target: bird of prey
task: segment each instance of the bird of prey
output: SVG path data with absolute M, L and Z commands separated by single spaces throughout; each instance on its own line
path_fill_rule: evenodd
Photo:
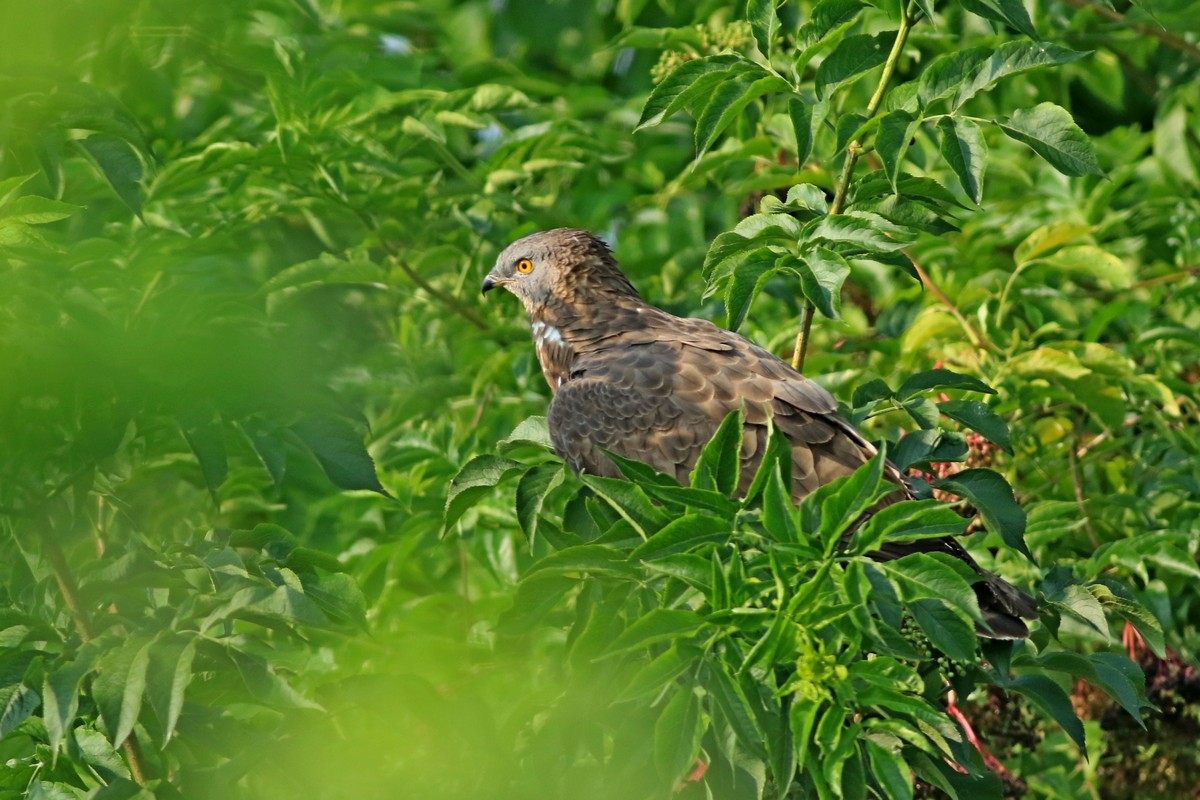
M 577 472 L 623 477 L 605 451 L 648 464 L 685 485 L 703 448 L 729 413 L 742 408 L 745 416 L 740 491 L 745 492 L 763 456 L 769 435 L 768 418 L 792 443 L 792 498 L 796 501 L 837 478 L 853 473 L 878 451 L 839 413 L 832 394 L 768 351 L 705 320 L 676 317 L 644 301 L 619 268 L 607 244 L 581 229 L 563 228 L 528 235 L 505 248 L 483 282 L 482 292 L 501 286 L 520 298 L 528 315 L 537 357 L 554 396 L 548 410 L 548 429 L 556 452 Z M 948 553 L 965 562 L 983 578 L 974 585 L 986 625 L 978 633 L 990 638 L 1024 638 L 1029 630 L 1021 618 L 1036 618 L 1036 605 L 1030 597 L 978 565 L 962 546 L 951 538 L 886 543 L 871 556 L 883 561 L 919 551 Z M 898 488 L 882 504 L 909 497 L 902 475 L 889 463 L 886 475 Z

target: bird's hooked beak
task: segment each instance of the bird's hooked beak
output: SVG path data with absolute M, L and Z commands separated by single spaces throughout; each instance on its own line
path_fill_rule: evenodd
M 482 282 L 481 293 L 486 295 L 487 292 L 496 287 L 498 283 L 489 272 Z

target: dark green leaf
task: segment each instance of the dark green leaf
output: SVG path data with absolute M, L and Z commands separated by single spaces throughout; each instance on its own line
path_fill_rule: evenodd
M 973 658 L 977 639 L 975 629 L 963 613 L 956 608 L 940 600 L 926 598 L 908 602 L 909 611 L 924 633 L 934 645 L 952 659 L 959 661 L 968 661 Z
M 676 643 L 652 660 L 641 669 L 622 692 L 620 698 L 623 701 L 637 700 L 660 693 L 664 688 L 697 664 L 704 652 L 696 648 Z
M 765 249 L 760 251 L 758 257 L 753 257 L 739 264 L 734 270 L 728 281 L 725 299 L 728 329 L 735 331 L 739 328 L 749 311 L 751 305 L 762 287 L 775 271 L 775 256 Z
M 657 642 L 689 638 L 707 625 L 704 618 L 694 612 L 678 609 L 655 608 L 637 619 L 614 641 L 609 653 L 614 654 L 644 648 Z
M 701 544 L 727 539 L 732 533 L 731 525 L 729 520 L 702 513 L 690 513 L 671 521 L 635 549 L 628 557 L 632 560 L 649 560 L 689 550 Z
M 655 764 L 664 783 L 672 788 L 678 784 L 693 765 L 697 750 L 700 730 L 699 703 L 690 687 L 682 687 L 674 693 L 655 724 L 654 743 Z
M 745 63 L 739 56 L 724 54 L 687 61 L 675 68 L 653 91 L 647 101 L 635 130 L 656 125 L 698 97 L 705 96 L 724 81 L 727 73 L 734 64 Z
M 536 465 L 522 475 L 516 490 L 516 509 L 518 521 L 531 547 L 536 540 L 539 516 L 546 498 L 557 486 L 561 485 L 565 477 L 565 465 L 558 463 Z
M 228 476 L 228 464 L 222 427 L 212 420 L 184 427 L 184 434 L 200 465 L 204 480 L 210 492 L 214 495 Z
M 887 748 L 867 737 L 864 741 L 869 758 L 872 773 L 889 800 L 910 800 L 913 796 L 913 783 L 911 771 L 901 753 L 896 750 Z
M 1017 502 L 1010 485 L 1000 474 L 988 469 L 968 469 L 938 481 L 935 485 L 939 488 L 962 496 L 979 510 L 989 528 L 999 533 L 1006 544 L 1032 559 L 1024 539 L 1027 515 Z
M 601 574 L 617 577 L 632 577 L 638 573 L 628 564 L 625 553 L 614 547 L 591 544 L 570 547 L 550 554 L 537 561 L 526 573 L 527 577 L 544 573 L 566 574 L 585 573 Z
M 963 0 L 963 6 L 969 11 L 987 19 L 1006 24 L 1023 34 L 1036 40 L 1038 36 L 1026 9 L 1020 0 Z
M 1000 44 L 959 86 L 951 107 L 956 110 L 977 93 L 990 87 L 1003 77 L 1047 66 L 1066 64 L 1085 57 L 1088 53 L 1075 51 L 1055 44 L 1035 41 L 1011 41 Z
M 1043 675 L 1023 675 L 1007 683 L 1007 688 L 1016 691 L 1026 697 L 1046 713 L 1056 720 L 1079 748 L 1084 758 L 1088 758 L 1084 728 L 1077 715 L 1067 693 L 1051 679 Z
M 864 7 L 864 3 L 859 0 L 821 0 L 813 6 L 808 19 L 801 27 L 797 35 L 797 39 L 803 49 L 809 49 L 828 38 L 836 32 L 846 27 L 856 19 Z
M 107 652 L 98 662 L 98 675 L 92 686 L 92 693 L 109 734 L 113 747 L 120 747 L 132 730 L 140 713 L 150 659 L 151 642 L 141 637 L 127 639 L 120 648 Z
M 194 638 L 183 634 L 168 634 L 153 645 L 150 652 L 150 665 L 147 671 L 147 695 L 159 720 L 162 731 L 161 747 L 166 747 L 173 735 L 183 707 L 185 691 L 192 678 L 192 668 L 196 647 Z
M 903 400 L 918 393 L 934 389 L 960 389 L 991 394 L 996 394 L 995 390 L 978 379 L 973 377 L 943 369 L 934 369 L 912 375 L 904 381 L 896 393 L 897 399 Z
M 895 31 L 889 31 L 872 36 L 864 34 L 849 36 L 842 40 L 818 67 L 814 80 L 818 98 L 825 98 L 840 86 L 885 62 L 895 40 Z
M 451 482 L 446 502 L 443 526 L 448 530 L 476 500 L 502 481 L 523 469 L 523 465 L 510 459 L 490 454 L 476 456 L 466 463 Z
M 1054 103 L 1042 103 L 1030 110 L 1017 110 L 1007 122 L 997 122 L 998 126 L 1009 136 L 1028 145 L 1062 174 L 1075 177 L 1089 175 L 1103 176 L 1104 172 L 1099 165 L 1091 139 L 1077 126 L 1069 112 Z
M 727 673 L 723 663 L 718 662 L 708 671 L 709 679 L 705 686 L 713 697 L 722 714 L 729 723 L 742 747 L 756 758 L 765 759 L 767 754 L 763 743 L 764 735 L 756 720 L 756 716 L 748 698 L 735 678 Z
M 723 82 L 716 87 L 698 117 L 696 122 L 695 139 L 697 157 L 706 152 L 713 144 L 719 134 L 733 122 L 751 102 L 765 94 L 791 91 L 791 85 L 776 75 L 762 74 L 762 69 Z
M 803 294 L 822 314 L 831 319 L 840 319 L 842 300 L 842 288 L 846 279 L 850 274 L 850 266 L 843 257 L 833 250 L 820 246 L 805 249 L 801 259 L 786 258 L 780 262 L 795 270 L 799 275 Z
M 727 415 L 709 442 L 705 446 L 691 474 L 691 485 L 703 489 L 718 491 L 731 496 L 738 487 L 741 469 L 741 456 L 743 415 L 740 409 Z
M 988 149 L 982 131 L 976 123 L 969 119 L 957 117 L 944 117 L 938 121 L 938 129 L 941 135 L 940 146 L 941 154 L 957 177 L 964 191 L 973 202 L 979 203 L 982 199 L 984 173 L 988 156 Z
M 331 415 L 307 416 L 295 424 L 291 428 L 314 455 L 329 479 L 338 488 L 350 490 L 369 490 L 390 497 L 378 480 L 374 462 L 364 446 L 361 435 L 350 421 L 342 417 Z
M 85 152 L 89 155 L 123 203 L 141 219 L 142 213 L 141 190 L 140 182 L 143 176 L 142 162 L 132 147 L 124 141 L 108 134 L 98 133 L 78 142 Z
M 814 106 L 804 102 L 798 97 L 789 98 L 789 115 L 795 132 L 797 164 L 802 168 L 811 154 L 814 140 L 813 121 Z
M 976 431 L 1007 452 L 1012 453 L 1008 427 L 1004 420 L 992 412 L 983 402 L 975 400 L 953 400 L 937 404 L 941 413 Z
M 779 20 L 776 10 L 776 0 L 748 0 L 746 13 L 760 53 L 764 56 L 769 57 L 771 53 L 770 46 L 779 28 Z
M 885 115 L 880 119 L 875 141 L 876 151 L 895 192 L 900 169 L 910 143 L 920 124 L 920 119 L 904 110 L 896 110 Z

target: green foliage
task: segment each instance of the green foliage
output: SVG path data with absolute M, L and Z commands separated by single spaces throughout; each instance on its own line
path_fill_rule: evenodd
M 0 33 L 0 596 L 0 797 L 597 797 L 891 797 L 1015 793 L 1057 797 L 1195 794 L 1196 659 L 1200 648 L 1200 448 L 1195 433 L 1200 87 L 1195 10 L 1169 1 L 1119 9 L 993 2 L 866 4 L 853 0 L 722 3 L 377 3 L 125 4 L 104 0 L 71 9 L 20 8 Z M 638 463 L 617 460 L 628 481 L 572 475 L 550 450 L 543 417 L 548 396 L 515 304 L 477 301 L 475 289 L 498 249 L 522 233 L 564 224 L 604 233 L 644 296 L 674 312 L 712 318 L 805 365 L 913 481 L 918 495 L 854 524 L 881 489 L 882 459 L 792 506 L 787 443 L 776 433 L 745 497 L 737 497 L 741 424 L 729 418 L 684 486 Z M 980 642 L 972 572 L 935 554 L 877 563 L 866 555 L 883 542 L 960 534 L 985 566 L 1038 594 L 1043 614 L 1028 642 Z M 949 688 L 1011 778 L 996 778 L 945 708 Z

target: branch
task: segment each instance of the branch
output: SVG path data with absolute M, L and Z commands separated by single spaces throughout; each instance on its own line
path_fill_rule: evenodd
M 907 251 L 903 251 L 913 265 L 922 283 L 952 314 L 966 333 L 973 346 L 995 352 L 997 348 L 980 333 L 961 312 L 953 302 L 936 284 L 931 277 Z
M 875 116 L 888 87 L 912 27 L 916 20 L 911 5 L 905 5 L 896 38 L 884 66 L 876 89 L 866 108 L 866 116 L 868 120 Z M 862 151 L 862 143 L 856 139 L 849 144 L 842 171 L 836 187 L 834 199 L 829 211 L 830 215 L 840 214 L 844 208 L 855 165 Z M 798 371 L 802 371 L 810 338 L 813 310 L 811 303 L 807 303 L 804 308 L 801 324 L 793 354 L 792 364 Z
M 56 580 L 76 629 L 84 642 L 90 641 L 95 635 L 88 614 L 80 601 L 78 585 L 74 575 L 71 571 L 65 555 L 58 542 L 47 528 L 43 527 L 41 536 L 44 551 L 52 567 Z M 140 785 L 145 786 L 147 774 L 144 757 L 135 731 L 131 731 L 122 746 L 133 778 Z
M 1131 22 L 1123 15 L 1107 7 L 1093 3 L 1088 0 L 1064 0 L 1067 4 L 1076 8 L 1090 11 L 1104 18 L 1125 26 L 1139 33 L 1156 39 L 1162 44 L 1178 51 L 1200 61 L 1200 48 L 1193 44 L 1159 26 L 1150 25 L 1145 23 Z

